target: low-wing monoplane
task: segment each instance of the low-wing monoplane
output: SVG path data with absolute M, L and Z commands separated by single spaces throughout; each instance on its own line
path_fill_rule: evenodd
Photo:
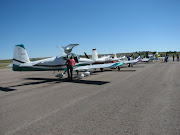
M 127 64 L 132 65 L 138 62 L 139 56 L 138 58 L 133 60 L 128 60 L 128 61 L 124 59 L 123 60 L 120 56 L 119 59 L 115 53 L 112 57 L 112 55 L 104 55 L 99 58 L 98 55 L 97 51 L 96 49 L 92 49 L 92 56 L 91 60 L 93 60 L 93 64 L 98 64 L 113 63 L 120 62 L 124 64 Z M 86 58 L 90 59 L 86 53 L 85 54 Z M 100 68 L 102 72 L 103 69 L 104 68 Z
M 14 48 L 13 65 L 12 70 L 15 71 L 37 71 L 56 70 L 62 70 L 65 72 L 55 76 L 59 77 L 63 77 L 67 69 L 66 64 L 67 59 L 73 55 L 76 62 L 74 69 L 75 70 L 85 70 L 93 68 L 99 68 L 110 67 L 108 68 L 116 67 L 124 64 L 120 62 L 119 62 L 107 64 L 99 64 L 92 66 L 93 60 L 85 58 L 81 58 L 77 55 L 73 53 L 72 54 L 72 49 L 79 44 L 72 44 L 65 46 L 67 47 L 62 48 L 63 50 L 63 54 L 58 56 L 53 57 L 35 61 L 30 61 L 27 53 L 23 44 L 19 44 L 21 45 L 16 45 Z

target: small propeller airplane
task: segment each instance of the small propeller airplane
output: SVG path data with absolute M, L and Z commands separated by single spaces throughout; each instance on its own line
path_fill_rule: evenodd
M 140 53 L 135 52 L 139 55 L 138 63 L 139 62 L 145 62 L 145 63 L 149 62 L 150 59 L 149 58 L 147 53 L 146 58 L 142 58 Z M 147 59 L 147 57 L 148 57 L 148 58 Z
M 61 73 L 55 76 L 61 78 L 66 75 L 65 74 L 67 70 L 66 63 L 67 59 L 71 57 L 72 56 L 74 56 L 74 59 L 76 63 L 73 70 L 80 71 L 78 70 L 83 70 L 87 72 L 84 75 L 86 76 L 90 74 L 91 73 L 86 71 L 89 69 L 100 68 L 110 68 L 117 67 L 122 65 L 124 64 L 120 62 L 103 64 L 92 65 L 92 64 L 94 61 L 90 59 L 85 58 L 81 58 L 77 55 L 73 53 L 71 53 L 73 48 L 80 44 L 70 44 L 65 47 L 60 48 L 64 51 L 63 52 L 62 55 L 57 56 L 40 60 L 30 62 L 28 55 L 25 48 L 23 44 L 19 44 L 21 45 L 15 45 L 14 48 L 13 64 L 12 69 L 14 71 L 36 71 L 59 70 L 57 71 L 61 70 L 65 72 L 63 73 Z M 79 75 L 76 77 L 81 78 L 84 76 L 82 75 Z
M 138 59 L 133 60 L 127 60 L 129 61 L 125 60 L 121 60 L 123 59 L 120 57 L 118 59 L 116 54 L 113 55 L 115 56 L 109 55 L 105 55 L 100 58 L 98 58 L 98 54 L 96 49 L 92 49 L 92 59 L 91 60 L 94 62 L 91 64 L 98 64 L 113 63 L 120 62 L 124 64 L 131 64 L 132 65 L 138 62 L 138 60 L 140 57 L 136 58 Z M 87 59 L 90 59 L 87 54 L 84 52 L 85 55 Z M 103 70 L 103 68 L 99 68 L 101 69 L 102 72 Z

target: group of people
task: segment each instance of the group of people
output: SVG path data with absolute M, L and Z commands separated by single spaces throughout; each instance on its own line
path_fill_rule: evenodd
M 72 80 L 73 72 L 73 68 L 75 65 L 75 61 L 73 56 L 71 56 L 69 60 L 68 58 L 66 62 L 67 67 L 68 79 Z M 164 62 L 168 62 L 168 61 L 169 56 L 167 52 L 164 56 L 165 57 Z M 179 54 L 178 53 L 176 54 L 177 60 L 178 62 L 179 60 Z M 173 62 L 175 59 L 175 55 L 173 52 Z M 131 58 L 127 59 L 130 60 L 130 59 Z
M 176 54 L 177 60 L 178 62 L 179 60 L 179 54 L 178 53 Z M 173 52 L 173 62 L 175 59 L 175 54 Z
M 164 62 L 168 62 L 169 55 L 167 53 L 163 56 L 165 57 Z M 178 53 L 176 54 L 177 60 L 178 62 L 179 60 L 179 54 Z M 172 57 L 173 55 L 173 61 L 175 61 L 175 54 L 173 53 Z

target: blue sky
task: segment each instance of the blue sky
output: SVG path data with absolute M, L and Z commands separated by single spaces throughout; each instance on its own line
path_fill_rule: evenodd
M 84 51 L 91 55 L 91 49 L 96 48 L 99 53 L 119 53 L 123 52 L 146 51 L 146 50 L 153 51 L 180 51 L 180 0 L 0 0 L 0 59 L 11 59 L 13 56 L 13 46 L 19 44 L 24 44 L 28 53 L 29 57 L 46 57 L 55 56 L 61 54 L 61 50 L 55 47 L 58 46 L 65 46 L 72 43 L 77 43 L 81 45 L 74 48 L 73 52 L 80 54 L 83 54 Z

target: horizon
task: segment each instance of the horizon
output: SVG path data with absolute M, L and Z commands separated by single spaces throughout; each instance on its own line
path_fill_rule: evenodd
M 44 59 L 52 57 L 57 57 L 55 56 L 50 56 L 48 57 L 29 57 L 29 59 Z M 121 55 L 132 54 L 136 54 L 136 52 L 125 52 L 123 53 L 116 53 L 114 54 Z M 175 54 L 178 53 L 179 55 L 180 51 L 169 51 L 168 53 L 170 54 L 175 53 Z M 113 53 L 108 53 L 104 54 L 98 54 L 98 56 L 109 55 L 113 55 Z M 137 53 L 143 53 L 147 52 L 147 51 L 137 51 Z M 0 59 L 0 61 L 7 60 L 12 60 L 13 58 L 9 59 Z M 156 51 L 154 51 L 148 51 L 150 54 L 151 54 Z M 163 54 L 168 52 L 159 52 L 157 53 L 162 54 Z M 81 55 L 77 54 L 80 56 L 86 56 L 83 54 L 79 54 Z M 87 54 L 88 56 L 92 56 L 92 54 Z M 143 55 L 141 56 L 145 55 L 144 53 Z

